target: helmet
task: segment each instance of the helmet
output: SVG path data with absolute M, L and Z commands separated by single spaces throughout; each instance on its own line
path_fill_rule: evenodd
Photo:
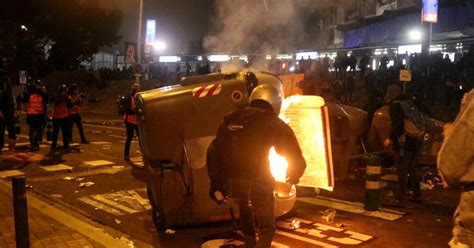
M 251 103 L 258 100 L 264 101 L 270 105 L 275 113 L 279 113 L 281 108 L 282 101 L 282 97 L 279 91 L 274 87 L 270 85 L 266 84 L 262 84 L 262 85 L 257 86 L 252 92 L 250 96 L 249 101 Z
M 71 84 L 70 88 L 69 86 L 69 90 L 72 94 L 73 93 L 78 89 L 78 85 L 76 83 L 72 83 L 74 84 Z
M 65 84 L 61 84 L 60 86 L 59 84 L 57 91 L 59 94 L 67 92 L 68 89 L 66 85 Z

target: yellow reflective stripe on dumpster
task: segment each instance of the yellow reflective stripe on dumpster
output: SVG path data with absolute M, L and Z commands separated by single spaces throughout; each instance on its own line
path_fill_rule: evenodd
M 381 174 L 381 166 L 367 166 L 366 169 L 366 173 L 369 174 Z
M 366 181 L 366 187 L 364 188 L 369 189 L 379 189 L 380 187 L 379 181 Z

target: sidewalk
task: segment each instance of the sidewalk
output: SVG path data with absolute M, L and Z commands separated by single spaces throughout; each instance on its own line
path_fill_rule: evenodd
M 74 230 L 48 217 L 32 207 L 28 207 L 29 222 L 30 244 L 31 247 L 72 247 L 76 248 L 95 247 L 103 247 L 98 244 L 88 239 Z M 0 205 L 0 247 L 16 247 L 15 242 L 15 233 L 12 196 L 0 190 L 0 202 L 5 203 Z

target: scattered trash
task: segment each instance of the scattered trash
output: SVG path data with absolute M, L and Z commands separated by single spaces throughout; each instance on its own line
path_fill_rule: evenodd
M 388 191 L 387 195 L 385 196 L 389 197 L 393 197 L 394 195 L 393 191 Z
M 436 219 L 437 222 L 441 222 L 443 220 L 439 219 Z
M 76 194 L 80 192 L 78 191 L 74 191 L 75 194 L 76 192 Z
M 387 188 L 388 187 L 388 183 L 384 181 L 380 181 L 380 184 L 379 185 L 381 189 Z
M 34 187 L 31 185 L 25 185 L 25 188 L 27 189 L 31 189 Z
M 74 180 L 79 182 L 84 180 L 86 178 L 82 177 L 78 177 Z
M 121 224 L 121 221 L 117 219 L 114 220 L 116 224 Z
M 56 198 L 59 199 L 64 197 L 60 194 L 51 194 L 50 197 L 52 198 Z
M 94 185 L 96 183 L 92 182 L 89 181 L 89 182 L 80 183 L 79 186 L 80 188 L 85 187 L 89 187 Z
M 300 226 L 300 221 L 295 219 L 293 219 L 290 225 L 292 229 L 298 229 Z
M 62 180 L 69 181 L 71 181 L 75 179 L 75 177 L 67 176 L 63 178 L 62 179 Z
M 136 150 L 135 154 L 136 153 L 137 154 L 141 154 L 141 151 L 140 150 Z
M 323 221 L 324 220 L 328 223 L 333 223 L 336 216 L 336 212 L 337 213 L 335 209 L 329 208 L 331 209 L 326 209 L 325 211 L 321 212 L 322 216 Z
M 349 224 L 341 223 L 335 225 L 338 226 L 336 227 L 343 228 L 349 226 Z
M 128 247 L 133 248 L 135 247 L 133 241 L 130 240 L 124 237 L 121 237 L 119 240 L 126 244 Z
M 112 166 L 113 169 L 121 169 L 125 168 L 125 166 Z
M 175 231 L 171 229 L 166 229 L 165 232 L 165 234 L 175 234 Z
M 102 148 L 104 150 L 111 150 L 111 146 L 109 145 L 103 145 Z
M 94 208 L 95 211 L 96 209 L 96 211 L 100 209 L 98 208 Z
M 431 190 L 433 189 L 435 185 L 433 184 L 431 180 L 427 180 L 427 182 L 420 182 L 420 189 L 423 190 Z
M 407 219 L 407 222 L 413 222 L 413 220 L 411 219 Z
M 351 180 L 355 180 L 356 178 L 355 174 L 348 174 L 347 177 L 347 179 Z

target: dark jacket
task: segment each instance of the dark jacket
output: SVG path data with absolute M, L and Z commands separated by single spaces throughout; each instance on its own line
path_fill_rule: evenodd
M 420 147 L 420 141 L 407 135 L 405 135 L 404 122 L 404 118 L 405 118 L 403 110 L 400 101 L 408 100 L 403 97 L 398 97 L 391 102 L 389 108 L 389 113 L 391 120 L 391 124 L 390 139 L 392 140 L 395 151 L 400 151 L 400 147 L 401 143 L 400 141 L 400 137 L 405 136 L 404 149 L 405 151 L 409 151 L 416 152 Z
M 14 112 L 15 104 L 14 98 L 11 85 L 7 80 L 6 78 L 0 78 L 0 111 L 7 114 L 10 114 Z
M 289 126 L 281 120 L 273 112 L 258 108 L 248 107 L 246 108 L 237 110 L 227 115 L 224 119 L 219 128 L 216 138 L 212 143 L 208 150 L 207 164 L 208 166 L 208 173 L 211 180 L 211 190 L 219 190 L 232 196 L 243 193 L 242 197 L 246 197 L 244 193 L 255 192 L 264 192 L 273 191 L 274 181 L 270 168 L 268 157 L 270 149 L 274 147 L 278 153 L 286 158 L 288 162 L 288 166 L 287 175 L 290 182 L 297 183 L 299 179 L 303 174 L 306 167 L 305 161 L 295 135 Z
M 124 106 L 125 114 L 130 115 L 135 115 L 135 108 L 132 108 L 132 98 L 135 97 L 131 94 L 128 94 L 124 102 Z

